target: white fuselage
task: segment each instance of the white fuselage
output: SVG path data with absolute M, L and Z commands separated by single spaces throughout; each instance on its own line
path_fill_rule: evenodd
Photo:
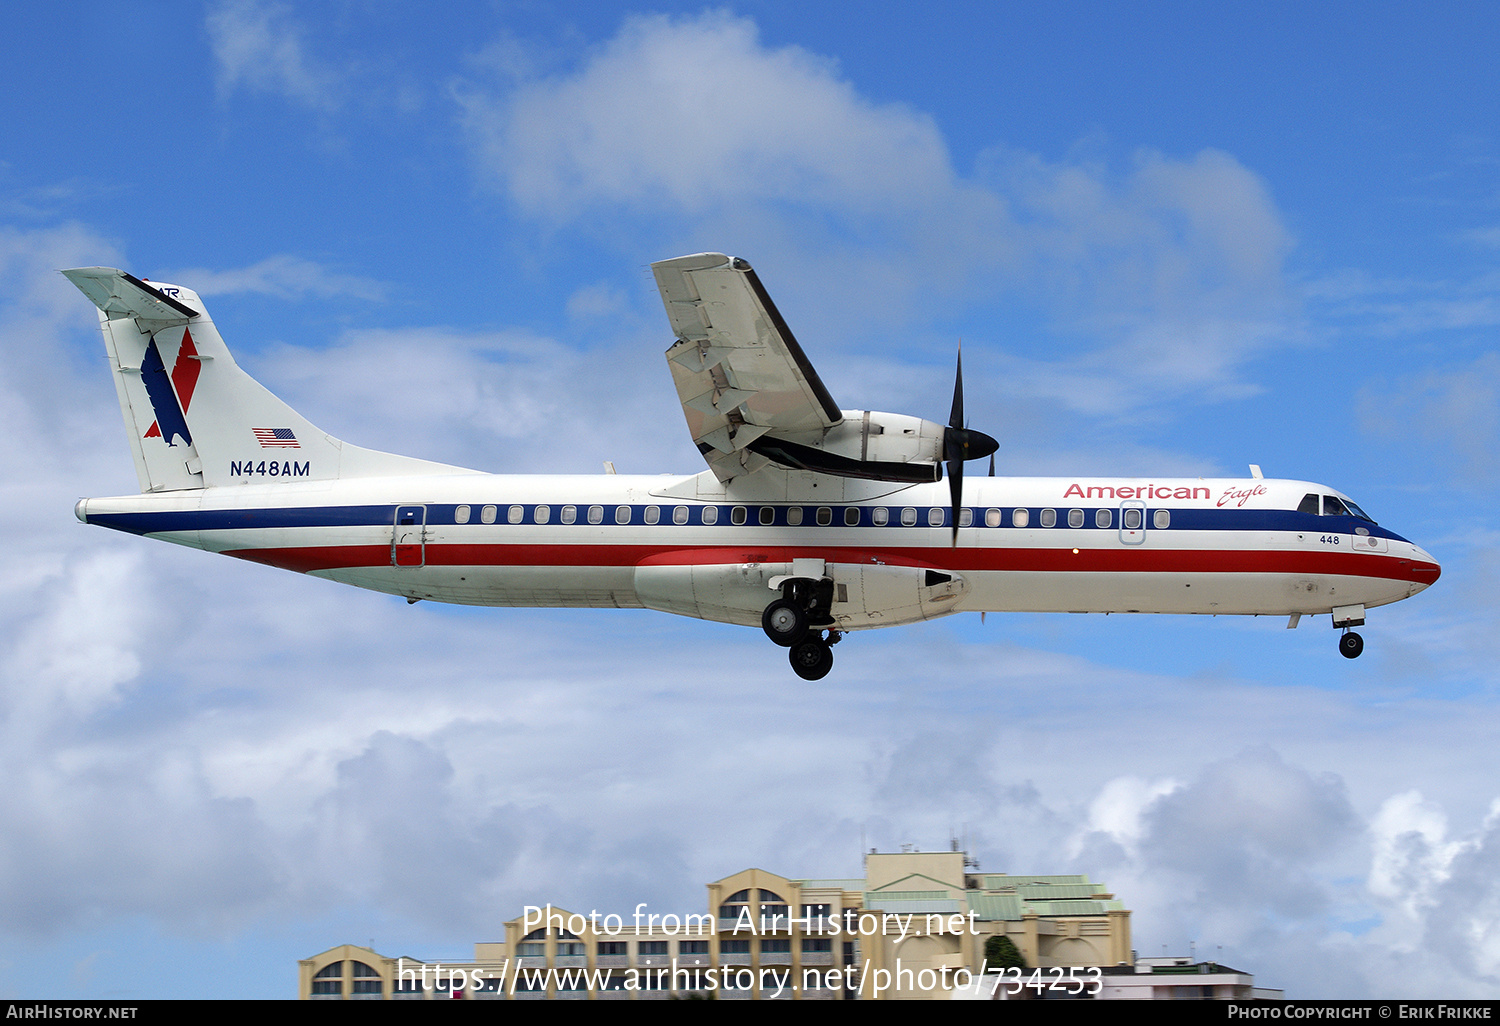
M 886 626 L 963 611 L 1317 614 L 1348 606 L 1379 606 L 1411 596 L 1436 580 L 1440 569 L 1425 551 L 1369 520 L 1296 512 L 1305 494 L 1339 495 L 1323 485 L 1285 480 L 1125 478 L 979 478 L 966 481 L 957 545 L 953 544 L 947 483 L 897 486 L 792 473 L 762 476 L 754 492 L 698 477 L 481 475 L 473 473 L 205 488 L 79 502 L 81 520 L 414 599 L 493 606 L 644 607 L 730 623 L 755 624 L 788 575 L 833 581 L 832 617 L 840 631 Z

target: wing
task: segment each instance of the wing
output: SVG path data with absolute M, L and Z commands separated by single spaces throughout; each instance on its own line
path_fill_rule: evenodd
M 718 478 L 723 481 L 760 469 L 769 459 L 749 448 L 752 442 L 771 431 L 780 435 L 822 431 L 840 424 L 843 416 L 748 263 L 722 254 L 698 254 L 653 263 L 652 270 L 677 341 L 665 352 L 692 437 Z

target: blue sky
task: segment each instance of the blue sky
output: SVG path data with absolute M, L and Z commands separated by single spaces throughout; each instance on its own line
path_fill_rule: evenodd
M 836 5 L 322 4 L 239 2 L 20 9 L 10 15 L 0 170 L 0 401 L 11 429 L 0 479 L 11 558 L 0 581 L 0 994 L 30 997 L 290 996 L 297 959 L 350 940 L 393 954 L 460 958 L 526 903 L 700 910 L 704 883 L 753 864 L 792 876 L 857 875 L 860 845 L 937 847 L 963 832 L 986 871 L 1092 873 L 1128 903 L 1140 952 L 1214 952 L 1298 997 L 1488 996 L 1500 982 L 1500 788 L 1495 783 L 1500 355 L 1500 147 L 1493 12 L 1481 5 L 1259 4 Z M 850 638 L 825 682 L 799 682 L 758 632 L 640 612 L 473 610 L 419 606 L 77 525 L 72 502 L 136 487 L 89 305 L 55 270 L 99 263 L 198 289 L 244 365 L 321 427 L 357 443 L 503 472 L 699 471 L 660 353 L 671 339 L 646 265 L 704 249 L 750 259 L 840 403 L 944 419 L 961 337 L 971 423 L 1001 439 L 1001 474 L 1266 474 L 1326 481 L 1438 556 L 1445 576 L 1428 594 L 1372 613 L 1361 660 L 1339 659 L 1327 624 L 1196 618 L 969 616 Z

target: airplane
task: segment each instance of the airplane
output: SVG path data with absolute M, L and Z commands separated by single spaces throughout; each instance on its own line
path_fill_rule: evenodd
M 686 476 L 585 475 L 497 475 L 353 446 L 318 429 L 238 367 L 195 291 L 99 266 L 62 271 L 96 306 L 142 493 L 78 501 L 78 520 L 407 598 L 488 606 L 642 608 L 761 628 L 804 680 L 822 679 L 834 665 L 832 648 L 848 633 L 973 611 L 1228 614 L 1330 617 L 1344 657 L 1358 657 L 1367 610 L 1412 596 L 1436 582 L 1441 568 L 1429 553 L 1375 521 L 1341 491 L 1309 481 L 1267 479 L 1254 464 L 1251 479 L 1139 477 L 993 477 L 997 441 L 965 423 L 960 353 L 949 422 L 838 406 L 749 263 L 707 252 L 653 263 L 652 269 L 675 338 L 665 354 L 688 427 L 708 469 Z M 965 463 L 989 456 L 990 476 L 964 479 Z

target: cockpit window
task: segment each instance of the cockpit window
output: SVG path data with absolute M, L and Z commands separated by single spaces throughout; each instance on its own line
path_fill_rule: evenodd
M 1315 493 L 1307 493 L 1302 499 L 1297 508 L 1297 512 L 1315 515 L 1319 515 L 1320 511 L 1320 496 Z
M 1351 500 L 1346 500 L 1347 506 L 1351 514 L 1359 518 L 1374 524 L 1373 518 L 1369 517 L 1360 507 Z
M 1340 499 L 1334 496 L 1323 495 L 1323 516 L 1347 516 L 1351 514 Z

